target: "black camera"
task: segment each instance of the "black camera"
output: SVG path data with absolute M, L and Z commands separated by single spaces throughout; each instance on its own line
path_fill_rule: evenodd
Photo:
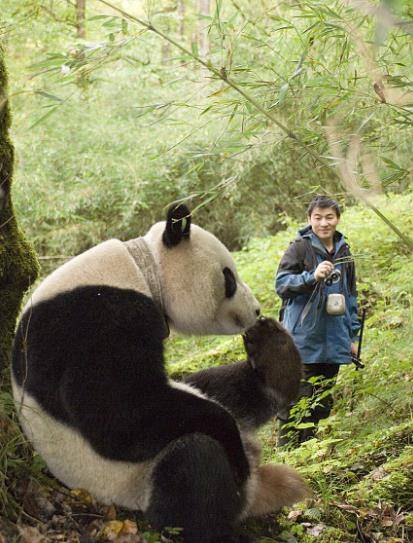
M 340 280 L 341 276 L 341 271 L 338 269 L 334 269 L 325 279 L 325 284 L 329 286 L 330 285 L 336 283 Z

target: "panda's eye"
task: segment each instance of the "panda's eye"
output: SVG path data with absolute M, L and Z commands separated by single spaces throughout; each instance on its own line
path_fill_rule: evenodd
M 225 294 L 226 298 L 230 298 L 233 297 L 236 291 L 237 287 L 236 280 L 234 275 L 232 271 L 227 267 L 223 268 L 223 272 L 225 279 Z

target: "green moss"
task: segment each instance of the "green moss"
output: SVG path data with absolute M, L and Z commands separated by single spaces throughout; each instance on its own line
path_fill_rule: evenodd
M 303 543 L 349 543 L 350 541 L 354 541 L 355 538 L 346 531 L 341 530 L 343 529 L 330 527 L 326 526 L 323 530 L 319 535 L 314 536 L 307 533 L 305 538 L 303 539 Z
M 349 497 L 373 505 L 381 502 L 385 502 L 398 508 L 402 507 L 407 509 L 413 505 L 413 447 L 408 445 L 399 456 L 385 463 L 379 468 L 374 470 L 349 492 Z
M 347 526 L 343 525 L 339 528 L 326 525 L 324 522 L 313 519 L 309 520 L 303 517 L 299 522 L 291 521 L 283 515 L 278 518 L 280 532 L 277 539 L 271 541 L 290 543 L 349 543 L 354 540 L 354 536 L 347 530 Z
M 11 121 L 7 95 L 7 75 L 4 60 L 4 52 L 0 45 L 0 186 L 1 190 L 0 195 L 0 297 L 1 301 L 0 322 L 0 370 L 7 366 L 10 354 L 10 349 L 17 317 L 24 293 L 38 275 L 38 263 L 34 251 L 17 225 L 11 198 L 11 187 L 13 170 L 14 152 L 8 133 Z

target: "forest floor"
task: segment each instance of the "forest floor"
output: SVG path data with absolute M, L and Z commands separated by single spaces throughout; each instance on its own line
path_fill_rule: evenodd
M 313 543 L 401 543 L 413 541 L 413 264 L 411 256 L 387 227 L 365 209 L 353 208 L 344 214 L 341 229 L 348 237 L 357 262 L 360 303 L 368 312 L 362 357 L 366 367 L 358 372 L 354 367 L 343 367 L 334 390 L 335 404 L 332 416 L 322 422 L 315 438 L 293 451 L 283 451 L 276 447 L 276 420 L 268 424 L 260 432 L 264 461 L 286 462 L 295 467 L 307 480 L 313 496 L 306 502 L 259 520 L 247 522 L 242 528 L 258 542 Z M 153 533 L 140 515 L 99 504 L 81 489 L 69 490 L 49 476 L 43 462 L 33 451 L 18 428 L 9 391 L 4 388 L 0 395 L 0 543 L 92 542 L 141 543 L 174 540 L 174 535 L 164 536 Z M 240 273 L 256 294 L 268 316 L 276 316 L 278 303 L 272 289 L 275 268 L 289 241 L 294 238 L 297 225 L 290 225 L 287 230 L 275 236 L 255 240 L 244 250 L 235 255 Z M 197 369 L 244 358 L 241 340 L 237 338 L 173 338 L 168 345 L 166 355 L 170 372 L 175 378 Z M 387 213 L 404 232 L 411 232 L 413 224 L 412 196 L 393 197 L 386 202 Z

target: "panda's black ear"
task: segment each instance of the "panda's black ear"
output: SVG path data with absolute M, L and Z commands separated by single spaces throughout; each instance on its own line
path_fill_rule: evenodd
M 163 234 L 163 243 L 169 248 L 178 245 L 182 239 L 188 239 L 190 235 L 191 215 L 189 209 L 183 204 L 179 205 L 175 204 L 168 209 L 166 221 L 166 227 Z

